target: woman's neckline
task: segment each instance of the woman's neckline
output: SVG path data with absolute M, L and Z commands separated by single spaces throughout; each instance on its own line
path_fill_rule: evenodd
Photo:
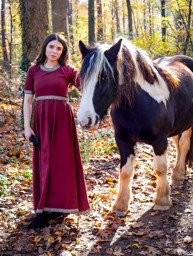
M 49 68 L 44 66 L 43 64 L 40 64 L 40 68 L 44 71 L 48 71 L 49 72 L 57 70 L 61 65 L 59 63 L 54 66 Z

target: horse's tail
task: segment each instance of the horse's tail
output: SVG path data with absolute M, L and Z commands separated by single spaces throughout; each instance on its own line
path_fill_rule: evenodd
M 190 147 L 186 157 L 186 163 L 189 168 L 192 168 L 193 166 L 193 126 L 192 129 L 191 127 L 192 131 L 190 139 Z

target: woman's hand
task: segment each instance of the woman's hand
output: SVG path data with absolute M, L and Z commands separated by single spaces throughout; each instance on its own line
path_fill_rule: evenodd
M 29 139 L 32 134 L 35 135 L 34 131 L 30 128 L 32 127 L 26 127 L 24 130 L 24 135 L 26 140 L 29 141 Z

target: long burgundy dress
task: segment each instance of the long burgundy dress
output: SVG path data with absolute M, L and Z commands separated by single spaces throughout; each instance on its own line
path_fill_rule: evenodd
M 36 99 L 34 109 L 34 132 L 40 139 L 40 145 L 38 148 L 34 147 L 33 154 L 33 198 L 34 208 L 37 213 L 44 211 L 71 213 L 82 213 L 88 211 L 89 207 L 85 185 L 84 177 L 80 154 L 74 117 L 70 106 L 65 100 L 68 96 L 68 85 L 72 84 L 79 88 L 79 78 L 77 78 L 77 72 L 70 66 L 59 66 L 56 70 L 48 71 L 44 70 L 43 66 L 35 65 L 28 70 L 26 81 L 24 88 L 25 93 L 35 94 Z

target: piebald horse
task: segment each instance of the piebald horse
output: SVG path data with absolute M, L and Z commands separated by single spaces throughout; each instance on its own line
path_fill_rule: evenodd
M 78 113 L 78 121 L 83 128 L 89 129 L 98 128 L 100 121 L 106 115 L 109 108 L 111 109 L 111 116 L 115 133 L 115 138 L 120 154 L 120 164 L 119 187 L 117 198 L 111 210 L 119 216 L 123 216 L 127 213 L 131 195 L 131 188 L 134 171 L 134 160 L 135 156 L 134 147 L 136 143 L 145 143 L 153 146 L 154 156 L 154 168 L 157 175 L 157 180 L 156 195 L 154 205 L 154 210 L 168 210 L 172 205 L 172 201 L 170 195 L 170 187 L 167 176 L 167 154 L 168 138 L 173 137 L 176 144 L 177 153 L 176 164 L 172 174 L 172 181 L 176 183 L 184 182 L 187 160 L 191 165 L 192 161 L 192 154 L 188 154 L 192 149 L 192 145 L 191 141 L 193 121 L 193 59 L 187 56 L 180 55 L 171 57 L 163 57 L 157 60 L 152 61 L 146 52 L 138 48 L 133 44 L 125 39 L 120 39 L 114 44 L 109 46 L 97 44 L 91 47 L 86 45 L 81 41 L 79 41 L 79 46 L 82 57 L 82 63 L 80 72 L 80 76 L 82 87 L 82 96 Z

